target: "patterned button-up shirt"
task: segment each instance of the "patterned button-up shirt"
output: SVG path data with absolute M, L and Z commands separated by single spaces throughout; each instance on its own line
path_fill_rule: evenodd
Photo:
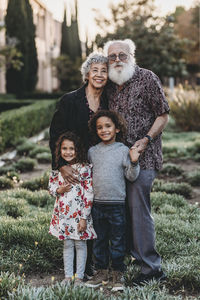
M 117 85 L 111 82 L 108 85 L 107 90 L 107 94 L 109 101 L 109 109 L 119 112 L 124 118 L 127 124 L 127 144 L 130 148 L 137 140 L 144 138 L 152 126 L 157 117 L 161 115 L 169 112 L 169 107 L 162 88 L 159 78 L 151 71 L 136 66 L 135 71 L 131 79 L 126 82 L 121 90 L 119 90 Z M 140 157 L 140 163 L 141 169 L 153 169 L 160 170 L 162 167 L 162 155 L 161 132 L 147 147 L 143 154 Z

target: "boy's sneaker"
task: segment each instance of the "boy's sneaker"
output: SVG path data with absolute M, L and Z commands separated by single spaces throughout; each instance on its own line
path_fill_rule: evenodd
M 96 273 L 91 280 L 87 281 L 85 284 L 85 286 L 94 288 L 98 287 L 102 285 L 106 285 L 108 282 L 109 281 L 108 276 L 108 270 L 106 269 L 100 269 L 96 271 Z
M 123 272 L 118 271 L 114 271 L 113 269 L 112 274 L 112 279 L 113 285 L 111 286 L 113 286 L 111 291 L 115 292 L 116 291 L 122 291 L 124 290 L 123 279 Z

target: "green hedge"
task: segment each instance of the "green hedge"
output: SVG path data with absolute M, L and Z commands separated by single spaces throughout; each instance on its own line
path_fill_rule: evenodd
M 5 112 L 1 113 L 0 124 L 0 152 L 2 152 L 8 147 L 12 146 L 16 144 L 17 140 L 23 136 L 29 137 L 39 132 L 46 127 L 50 125 L 51 120 L 56 107 L 56 101 L 52 100 L 44 100 L 41 102 L 37 101 L 33 104 L 26 107 L 22 107 L 16 110 L 12 110 Z
M 14 109 L 17 109 L 23 106 L 27 106 L 32 104 L 33 102 L 33 100 L 4 100 L 2 102 L 0 98 L 0 110 L 1 114 L 2 112 Z

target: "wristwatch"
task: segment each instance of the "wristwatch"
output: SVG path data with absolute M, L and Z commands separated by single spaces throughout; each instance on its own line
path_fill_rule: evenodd
M 147 135 L 144 136 L 148 139 L 148 140 L 150 144 L 153 140 L 153 138 L 151 136 Z

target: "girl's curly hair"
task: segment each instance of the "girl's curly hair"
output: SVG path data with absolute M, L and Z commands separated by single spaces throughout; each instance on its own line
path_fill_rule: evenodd
M 56 168 L 59 168 L 60 165 L 63 160 L 61 156 L 61 146 L 63 141 L 66 140 L 72 141 L 74 143 L 76 158 L 76 162 L 79 163 L 86 163 L 87 161 L 87 154 L 85 149 L 80 139 L 75 133 L 71 132 L 68 131 L 68 132 L 63 133 L 58 139 L 56 143 L 55 156 L 55 160 Z
M 110 118 L 115 125 L 116 129 L 117 129 L 121 130 L 116 135 L 116 141 L 119 142 L 125 142 L 126 133 L 127 133 L 126 127 L 126 123 L 122 116 L 114 111 L 104 110 L 99 110 L 98 112 L 93 115 L 89 122 L 89 128 L 93 142 L 96 143 L 100 142 L 102 140 L 98 137 L 97 133 L 96 124 L 97 120 L 101 117 L 106 117 Z

